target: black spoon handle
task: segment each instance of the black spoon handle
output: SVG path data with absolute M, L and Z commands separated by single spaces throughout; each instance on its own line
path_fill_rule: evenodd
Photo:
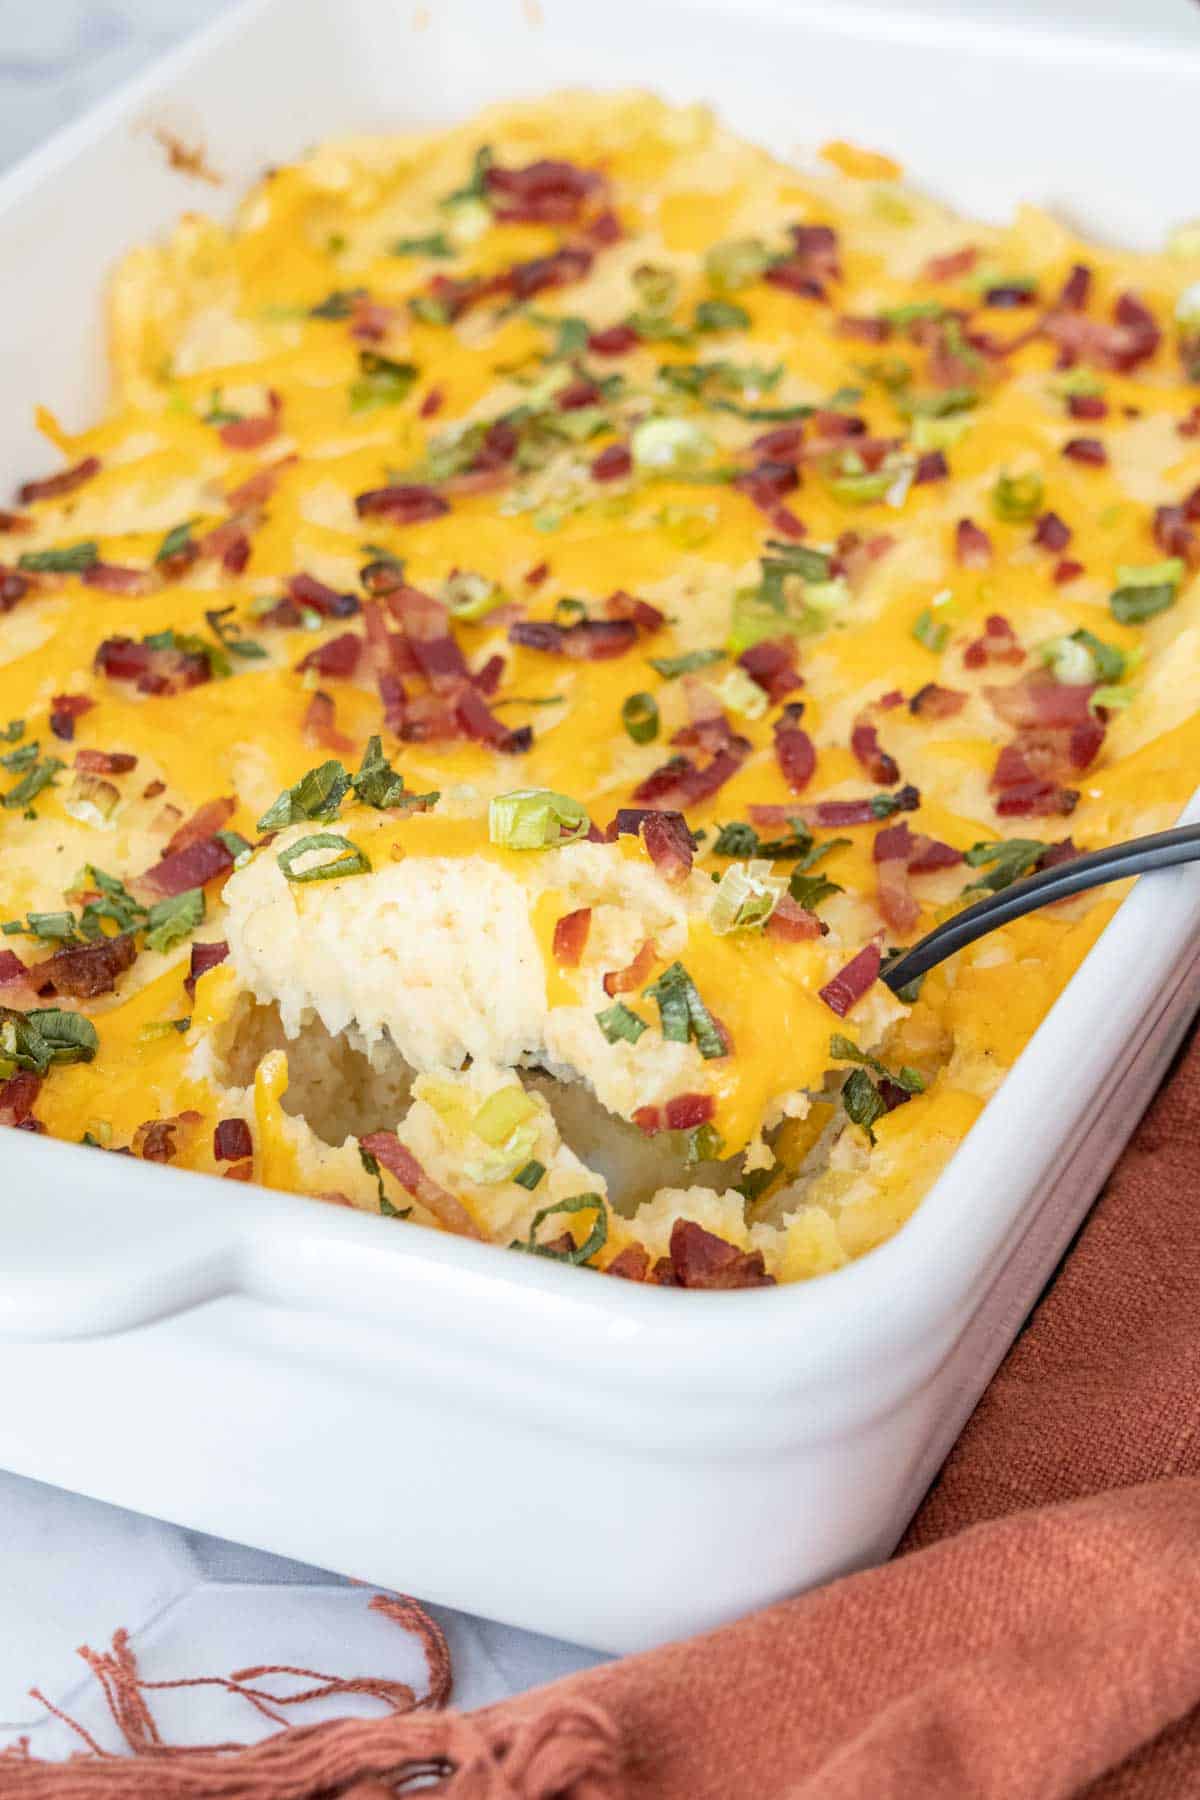
M 1200 860 L 1200 823 L 1145 836 L 1087 854 L 1019 880 L 987 897 L 938 926 L 892 962 L 881 972 L 881 978 L 895 993 L 950 956 L 987 933 L 1031 911 L 1105 883 L 1136 876 L 1158 868 Z

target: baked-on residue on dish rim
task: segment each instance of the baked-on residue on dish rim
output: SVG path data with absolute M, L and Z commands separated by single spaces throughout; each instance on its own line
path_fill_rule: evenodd
M 46 419 L 67 471 L 30 485 L 6 520 L 0 713 L 6 763 L 1 1117 L 75 1140 L 324 1196 L 651 1280 L 722 1287 L 818 1274 L 871 1247 L 908 1216 L 1112 911 L 1094 900 L 1010 927 L 897 1003 L 874 978 L 881 958 L 976 886 L 1172 819 L 1190 791 L 1198 738 L 1191 495 L 1200 465 L 1188 380 L 1198 245 L 1183 232 L 1161 258 L 1101 254 L 1030 210 L 1004 231 L 967 224 L 903 188 L 887 159 L 832 145 L 823 175 L 804 178 L 689 112 L 631 95 L 490 113 L 445 135 L 336 145 L 269 176 L 229 233 L 196 216 L 121 267 L 113 296 L 114 408 L 105 423 L 72 439 Z

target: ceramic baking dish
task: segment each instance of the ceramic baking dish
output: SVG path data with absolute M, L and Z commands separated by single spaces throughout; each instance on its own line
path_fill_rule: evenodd
M 0 1134 L 0 1465 L 140 1510 L 609 1651 L 694 1631 L 889 1551 L 1121 1148 L 1200 1000 L 1200 868 L 1155 875 L 1137 886 L 913 1220 L 860 1263 L 804 1286 L 716 1295 L 645 1289 L 295 1198 L 89 1152 L 14 1132 Z M 447 0 L 415 13 L 391 0 L 256 0 L 65 134 L 0 185 L 0 380 L 6 400 L 0 475 L 7 482 L 39 461 L 27 416 L 40 399 L 81 423 L 102 381 L 98 294 L 115 256 L 190 205 L 222 206 L 265 165 L 335 132 L 451 119 L 494 99 L 580 83 L 653 83 L 674 99 L 712 99 L 733 126 L 785 153 L 843 135 L 899 153 L 916 179 L 970 209 L 999 214 L 1023 197 L 1059 207 L 1089 229 L 1144 245 L 1195 204 L 1186 158 L 1170 157 L 1153 121 L 1200 100 L 1200 53 L 926 16 L 894 4 L 811 11 L 782 1 L 546 0 L 544 17 L 509 0 Z M 166 166 L 154 125 L 203 142 L 228 188 L 193 188 Z

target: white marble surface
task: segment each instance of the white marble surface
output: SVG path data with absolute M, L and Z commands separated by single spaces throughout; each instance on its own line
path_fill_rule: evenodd
M 116 1626 L 129 1626 L 146 1675 L 158 1678 L 228 1671 L 254 1661 L 288 1663 L 341 1674 L 385 1674 L 420 1682 L 421 1661 L 411 1641 L 366 1608 L 370 1591 L 330 1575 L 171 1527 L 0 1472 L 0 1744 L 28 1731 L 37 1754 L 58 1755 L 70 1748 L 70 1735 L 26 1694 L 34 1682 L 112 1745 L 98 1693 L 73 1651 L 81 1641 L 103 1649 Z M 219 11 L 224 0 L 0 0 L 0 170 Z M 436 1608 L 453 1644 L 460 1705 L 475 1706 L 595 1661 L 587 1652 Z M 974 0 L 975 7 L 1029 20 L 1031 30 L 1084 28 L 1139 39 L 1200 43 L 1200 9 L 1190 0 Z M 167 1695 L 155 1704 L 169 1738 L 255 1737 L 272 1728 L 251 1710 L 206 1692 Z M 968 0 L 919 0 L 924 12 L 961 13 Z M 341 1702 L 340 1710 L 363 1710 L 368 1703 Z

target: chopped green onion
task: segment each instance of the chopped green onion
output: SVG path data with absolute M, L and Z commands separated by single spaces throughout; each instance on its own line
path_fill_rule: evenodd
M 477 622 L 506 602 L 508 596 L 500 585 L 482 574 L 457 569 L 442 585 L 441 596 L 453 617 L 466 622 Z
M 540 1184 L 546 1173 L 545 1165 L 535 1159 L 530 1159 L 513 1177 L 514 1182 L 531 1192 Z
M 698 469 L 712 450 L 710 440 L 697 424 L 688 419 L 675 417 L 649 418 L 634 428 L 630 442 L 635 466 L 644 471 L 661 474 Z
M 383 405 L 398 404 L 406 398 L 419 378 L 420 372 L 415 363 L 395 361 L 371 350 L 363 349 L 359 351 L 360 378 L 350 388 L 350 406 L 352 411 L 360 411 Z
M 641 306 L 652 315 L 663 315 L 669 313 L 678 296 L 679 278 L 674 271 L 666 267 L 646 263 L 634 268 L 631 279 Z
M 675 657 L 647 658 L 648 663 L 665 679 L 672 680 L 710 666 L 726 659 L 726 653 L 723 649 L 710 648 L 691 651 Z
M 21 719 L 12 719 L 0 732 L 0 741 L 14 743 L 22 737 L 25 729 L 25 721 Z
M 490 842 L 514 850 L 530 850 L 556 847 L 573 842 L 587 835 L 591 823 L 586 810 L 573 798 L 548 789 L 524 789 L 494 797 L 489 803 L 488 824 Z
M 56 775 L 66 766 L 60 759 L 50 756 L 42 761 L 34 763 L 16 786 L 0 798 L 0 805 L 9 810 L 23 810 L 29 807 L 32 801 L 46 788 L 55 784 Z
M 145 943 L 150 951 L 166 952 L 188 937 L 203 922 L 205 915 L 205 897 L 203 888 L 197 887 L 157 902 L 149 910 Z
M 992 507 L 996 517 L 1006 522 L 1017 523 L 1031 520 L 1041 511 L 1044 497 L 1044 485 L 1041 475 L 1034 470 L 1017 476 L 1002 474 L 998 477 L 991 494 Z
M 990 865 L 990 872 L 973 885 L 976 888 L 996 893 L 1036 869 L 1049 846 L 1041 841 L 1015 838 L 993 842 L 978 842 L 964 853 L 964 860 L 968 866 L 976 868 Z
M 722 332 L 748 329 L 751 323 L 750 315 L 745 309 L 736 303 L 720 299 L 708 299 L 698 303 L 695 310 L 693 325 L 695 330 L 701 332 Z
M 720 936 L 734 931 L 761 928 L 768 921 L 787 888 L 787 877 L 773 875 L 770 860 L 755 859 L 748 862 L 734 862 L 723 872 L 711 902 L 708 917 L 711 929 Z
M 943 620 L 936 620 L 930 608 L 925 608 L 918 616 L 912 628 L 912 634 L 915 639 L 934 654 L 939 654 L 945 650 L 950 636 L 950 625 Z
M 870 1144 L 875 1145 L 876 1139 L 873 1127 L 878 1120 L 885 1115 L 888 1109 L 878 1089 L 865 1069 L 855 1067 L 847 1077 L 841 1090 L 841 1102 L 848 1118 L 866 1132 Z
M 713 684 L 713 691 L 724 707 L 750 720 L 756 720 L 764 716 L 769 706 L 768 696 L 761 686 L 742 668 L 734 666 L 719 681 Z
M 607 1206 L 601 1194 L 586 1193 L 560 1201 L 541 1209 L 533 1216 L 527 1241 L 514 1240 L 510 1248 L 576 1265 L 586 1264 L 607 1242 Z M 560 1251 L 543 1246 L 536 1241 L 537 1230 L 545 1219 L 559 1213 L 570 1214 L 593 1210 L 596 1214 L 596 1220 L 585 1242 L 570 1251 Z
M 454 248 L 442 230 L 422 236 L 402 237 L 394 240 L 390 246 L 390 254 L 397 256 L 424 256 L 436 259 L 451 259 L 455 253 Z
M 277 831 L 292 824 L 309 821 L 331 822 L 337 816 L 342 802 L 351 786 L 350 778 L 340 761 L 332 758 L 307 773 L 289 789 L 285 789 L 257 823 L 259 832 Z
M 690 1130 L 687 1136 L 687 1146 L 685 1156 L 685 1165 L 691 1167 L 699 1163 L 719 1159 L 724 1146 L 724 1141 L 720 1134 L 711 1123 L 707 1122 Z
M 230 618 L 236 609 L 232 605 L 219 609 L 205 611 L 205 617 L 214 635 L 230 654 L 245 660 L 264 660 L 269 654 L 260 643 L 243 635 L 240 627 Z
M 323 832 L 308 835 L 278 853 L 276 860 L 287 881 L 297 884 L 339 879 L 348 876 L 370 872 L 371 864 L 365 853 L 349 839 L 337 833 Z M 337 854 L 325 861 L 298 870 L 294 867 L 300 857 L 321 850 L 334 850 Z
M 99 559 L 98 544 L 92 540 L 85 540 L 68 547 L 48 549 L 23 553 L 18 559 L 18 566 L 21 570 L 33 573 L 82 573 L 94 565 Z
M 378 735 L 371 735 L 365 748 L 360 768 L 350 781 L 356 797 L 362 802 L 380 810 L 403 805 L 413 797 L 406 795 L 403 776 L 393 768 L 383 753 L 381 740 Z
M 880 316 L 890 325 L 897 330 L 906 330 L 911 324 L 924 321 L 938 321 L 944 318 L 947 310 L 942 302 L 930 300 L 906 303 L 883 311 Z
M 705 272 L 712 286 L 720 292 L 736 291 L 757 281 L 765 272 L 771 261 L 770 252 L 760 238 L 746 237 L 723 242 L 711 247 L 705 254 L 704 262 Z
M 644 744 L 652 741 L 657 737 L 660 726 L 659 708 L 652 695 L 642 691 L 627 696 L 621 707 L 621 717 L 623 725 L 630 738 L 637 744 Z
M 897 1072 L 891 1071 L 878 1059 L 863 1051 L 854 1042 L 844 1035 L 834 1033 L 830 1040 L 830 1056 L 839 1061 L 848 1061 L 871 1070 L 911 1094 L 923 1093 L 925 1086 L 924 1079 L 918 1071 L 906 1065 Z
M 38 740 L 33 740 L 12 751 L 0 755 L 0 767 L 14 773 L 29 768 L 37 759 L 40 747 Z
M 821 873 L 807 874 L 798 869 L 791 875 L 788 885 L 789 894 L 796 903 L 807 911 L 815 914 L 818 907 L 824 900 L 844 891 L 841 885 L 830 880 Z M 832 846 L 826 845 L 820 848 L 824 850 Z
M 192 545 L 191 530 L 194 520 L 187 520 L 169 530 L 164 536 L 154 556 L 154 562 L 158 564 L 187 551 Z
M 676 961 L 652 984 L 644 990 L 645 996 L 654 999 L 659 1009 L 662 1034 L 668 1041 L 686 1042 L 693 1037 L 704 1059 L 723 1058 L 727 1053 L 723 1037 L 702 1001 L 693 981 L 682 964 Z
M 612 1006 L 596 1014 L 597 1021 L 607 1041 L 611 1044 L 620 1041 L 636 1043 L 647 1028 L 645 1021 L 619 1000 Z
M 82 1014 L 53 1007 L 32 1009 L 22 1013 L 0 1007 L 0 1059 L 43 1076 L 52 1064 L 64 1064 L 93 1060 L 100 1042 L 94 1024 Z

